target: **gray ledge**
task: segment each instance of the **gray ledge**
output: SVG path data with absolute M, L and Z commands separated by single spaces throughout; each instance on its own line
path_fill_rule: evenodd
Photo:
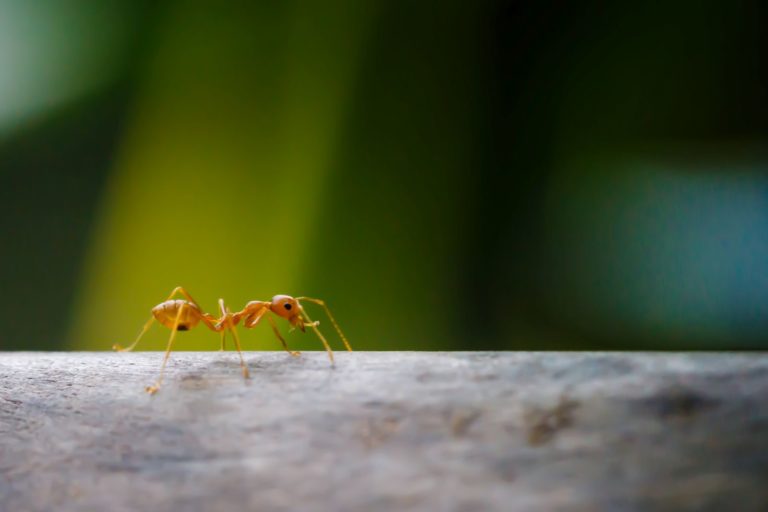
M 331 368 L 324 352 L 309 352 L 296 359 L 282 352 L 247 352 L 252 379 L 243 381 L 235 353 L 173 353 L 163 388 L 153 397 L 142 391 L 158 374 L 162 353 L 0 353 L 0 511 L 174 510 L 343 511 L 400 511 L 717 510 L 768 511 L 768 356 L 761 354 L 337 352 L 337 367 Z

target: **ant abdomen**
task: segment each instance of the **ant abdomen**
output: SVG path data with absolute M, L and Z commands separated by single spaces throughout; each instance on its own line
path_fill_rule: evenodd
M 201 313 L 199 309 L 196 305 L 185 300 L 169 300 L 155 306 L 152 310 L 153 316 L 162 324 L 172 330 L 178 317 L 178 322 L 177 331 L 186 331 L 195 327 L 199 322 Z M 181 309 L 181 315 L 178 314 Z

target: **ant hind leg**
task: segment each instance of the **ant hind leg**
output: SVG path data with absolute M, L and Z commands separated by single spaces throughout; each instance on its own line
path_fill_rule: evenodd
M 154 394 L 159 390 L 162 383 L 164 371 L 171 352 L 173 342 L 178 331 L 178 326 L 185 307 L 183 304 L 178 310 L 170 336 L 162 364 L 159 377 L 155 384 L 145 388 L 146 392 L 150 394 Z
M 118 344 L 114 344 L 112 348 L 116 351 L 121 352 L 131 351 L 137 344 L 144 335 L 149 329 L 155 320 L 153 315 L 147 322 L 142 329 L 140 333 L 136 339 L 132 344 L 125 348 Z
M 173 299 L 173 297 L 180 293 L 187 301 L 193 304 L 202 310 L 199 305 L 185 289 L 180 286 L 176 286 L 166 300 L 167 301 Z

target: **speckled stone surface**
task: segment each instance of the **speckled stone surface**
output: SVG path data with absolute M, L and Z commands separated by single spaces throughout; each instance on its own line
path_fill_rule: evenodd
M 282 352 L 247 352 L 252 379 L 243 381 L 235 352 L 173 353 L 163 389 L 153 397 L 143 391 L 155 380 L 162 353 L 0 353 L 0 511 L 135 511 L 221 511 L 228 510 L 289 511 L 513 511 L 768 510 L 768 357 L 764 354 L 527 353 L 338 352 L 334 369 L 323 352 L 308 352 L 295 359 Z

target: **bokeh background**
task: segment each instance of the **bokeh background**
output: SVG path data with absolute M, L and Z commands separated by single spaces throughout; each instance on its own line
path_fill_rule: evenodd
M 768 35 L 765 2 L 705 1 L 634 5 L 604 2 L 411 1 L 238 2 L 103 0 L 1 0 L 0 5 L 0 291 L 0 349 L 103 349 L 132 341 L 154 307 L 177 285 L 184 285 L 206 309 L 215 312 L 219 296 L 234 308 L 281 293 L 325 298 L 356 349 L 767 349 L 768 339 Z M 199 329 L 180 335 L 177 349 L 217 349 L 218 335 Z M 268 326 L 241 333 L 247 349 L 278 348 Z M 138 348 L 161 349 L 169 333 L 155 326 Z M 288 343 L 299 349 L 322 348 L 309 334 L 291 333 Z

